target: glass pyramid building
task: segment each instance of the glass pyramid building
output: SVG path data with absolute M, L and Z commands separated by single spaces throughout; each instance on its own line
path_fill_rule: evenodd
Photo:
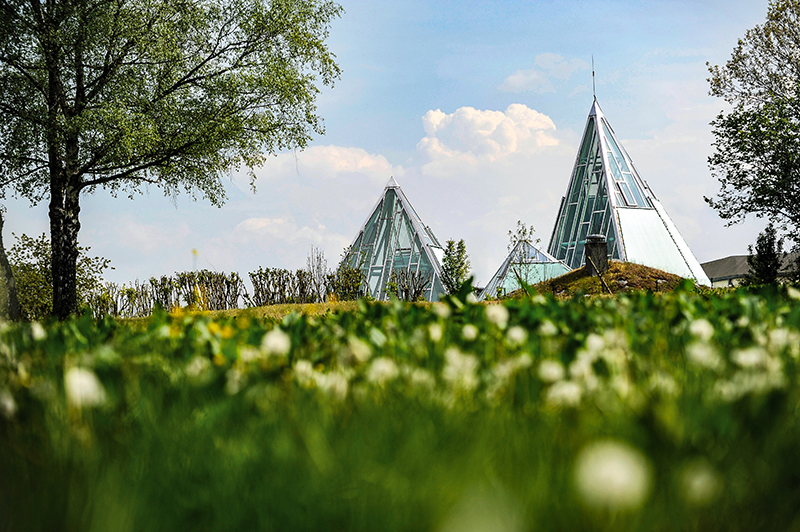
M 479 294 L 478 299 L 482 300 L 488 297 L 501 297 L 520 288 L 520 279 L 527 284 L 535 284 L 564 274 L 572 270 L 563 262 L 558 260 L 550 254 L 542 250 L 536 245 L 526 241 L 519 241 L 486 286 Z
M 585 259 L 584 246 L 587 235 L 598 234 L 606 236 L 610 259 L 638 263 L 691 279 L 707 286 L 711 284 L 704 271 L 651 189 L 640 177 L 630 157 L 620 143 L 595 100 L 592 105 L 566 195 L 562 200 L 548 249 L 550 254 L 575 269 L 583 266 Z
M 442 284 L 440 263 L 444 254 L 444 250 L 429 227 L 425 225 L 394 178 L 390 178 L 382 195 L 351 245 L 346 259 L 352 267 L 360 268 L 366 280 L 368 294 L 378 300 L 388 300 L 387 286 L 392 278 L 392 274 L 404 270 L 409 274 L 428 281 L 424 294 L 426 301 L 437 301 L 445 291 Z

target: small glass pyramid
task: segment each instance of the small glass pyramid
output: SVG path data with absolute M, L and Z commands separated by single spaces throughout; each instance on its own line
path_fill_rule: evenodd
M 592 105 L 566 195 L 562 200 L 548 249 L 549 253 L 574 269 L 582 267 L 585 260 L 584 245 L 588 235 L 597 234 L 606 236 L 608 244 L 609 258 L 641 264 L 695 280 L 699 283 L 711 286 L 704 271 L 651 189 L 640 177 L 631 159 L 620 143 L 595 99 Z
M 482 300 L 488 297 L 502 297 L 520 288 L 521 282 L 531 285 L 565 274 L 571 270 L 564 262 L 560 261 L 534 244 L 527 241 L 519 241 L 517 243 L 486 286 L 479 294 L 478 299 Z
M 394 178 L 392 177 L 387 184 L 382 195 L 351 245 L 346 259 L 351 266 L 361 269 L 366 281 L 368 295 L 378 300 L 386 300 L 389 296 L 387 288 L 393 276 L 404 272 L 418 280 L 427 283 L 422 296 L 428 301 L 437 301 L 444 290 L 441 280 L 440 262 L 444 254 L 443 249 L 429 227 L 425 225 Z

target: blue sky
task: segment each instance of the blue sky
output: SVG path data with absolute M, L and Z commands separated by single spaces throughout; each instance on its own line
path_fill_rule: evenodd
M 243 174 L 225 177 L 230 200 L 220 209 L 182 195 L 174 203 L 157 189 L 131 200 L 98 192 L 82 200 L 80 243 L 113 262 L 107 278 L 121 283 L 195 267 L 246 273 L 261 267 L 301 268 L 312 244 L 323 249 L 332 268 L 361 225 L 391 175 L 397 179 L 423 219 L 441 240 L 465 238 L 478 283 L 486 283 L 506 255 L 507 233 L 519 220 L 533 225 L 545 246 L 549 240 L 560 198 L 564 194 L 592 98 L 591 60 L 593 54 L 597 75 L 597 98 L 615 132 L 701 262 L 744 252 L 764 225 L 759 219 L 729 229 L 702 200 L 719 189 L 706 164 L 713 138 L 708 124 L 725 105 L 708 94 L 706 62 L 722 65 L 745 30 L 764 21 L 768 3 L 762 1 L 579 2 L 575 1 L 343 1 L 344 15 L 332 25 L 329 44 L 344 72 L 334 88 L 324 88 L 317 103 L 327 131 L 304 151 L 278 154 L 257 170 L 257 192 L 253 195 Z M 10 233 L 36 235 L 48 230 L 46 205 L 30 208 L 24 200 L 8 201 L 5 243 L 14 243 Z

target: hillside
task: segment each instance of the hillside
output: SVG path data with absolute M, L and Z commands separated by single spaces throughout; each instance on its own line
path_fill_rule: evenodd
M 589 277 L 584 266 L 576 270 L 533 286 L 536 292 L 544 294 L 551 293 L 559 297 L 568 298 L 579 292 L 596 295 L 640 290 L 656 292 L 673 291 L 684 279 L 680 277 L 654 268 L 632 263 L 613 261 L 609 263 L 609 269 L 602 277 L 608 289 L 603 286 L 599 277 Z M 512 298 L 524 296 L 524 290 L 518 290 L 506 296 Z

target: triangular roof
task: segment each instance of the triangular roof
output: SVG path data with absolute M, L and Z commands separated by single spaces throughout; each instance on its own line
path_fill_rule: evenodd
M 584 246 L 587 235 L 600 234 L 607 237 L 609 258 L 641 264 L 692 279 L 701 284 L 710 285 L 709 279 L 652 190 L 640 176 L 627 152 L 617 138 L 595 98 L 591 108 L 566 195 L 562 200 L 548 249 L 551 254 L 574 269 L 584 265 Z
M 484 289 L 480 293 L 477 299 L 482 300 L 486 297 L 498 297 L 512 292 L 520 288 L 520 279 L 527 284 L 535 284 L 561 275 L 571 270 L 565 263 L 557 259 L 531 242 L 522 240 L 516 244 Z
M 437 301 L 444 290 L 441 280 L 441 271 L 440 262 L 445 252 L 430 228 L 426 226 L 395 179 L 392 177 L 351 245 L 347 259 L 351 265 L 360 269 L 365 276 L 368 294 L 378 300 L 388 299 L 387 286 L 392 277 L 392 273 L 402 270 L 430 280 L 423 297 L 429 301 Z

